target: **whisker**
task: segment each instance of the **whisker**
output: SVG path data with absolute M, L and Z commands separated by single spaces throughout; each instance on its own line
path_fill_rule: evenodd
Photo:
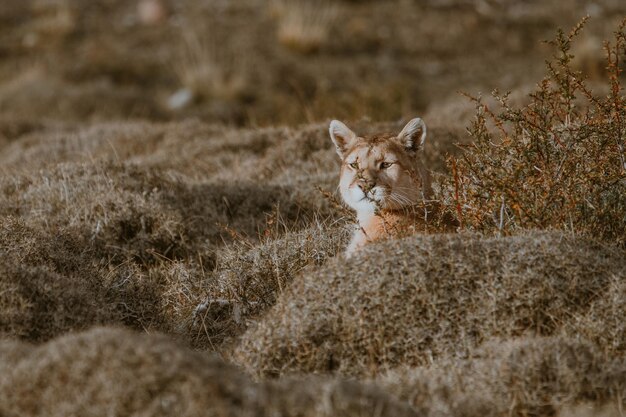
M 412 200 L 405 196 L 401 194 L 397 193 L 392 193 L 391 195 L 390 193 L 390 198 L 392 195 L 395 200 L 396 201 L 403 204 L 411 204 L 413 203 Z

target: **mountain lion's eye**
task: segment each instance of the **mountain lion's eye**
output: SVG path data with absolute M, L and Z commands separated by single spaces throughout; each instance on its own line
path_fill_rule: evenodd
M 380 165 L 380 169 L 387 169 L 393 165 L 393 163 L 391 162 L 382 162 Z
M 358 163 L 356 162 L 352 162 L 354 163 L 350 163 L 349 165 L 351 168 L 356 170 L 357 168 L 358 170 Z

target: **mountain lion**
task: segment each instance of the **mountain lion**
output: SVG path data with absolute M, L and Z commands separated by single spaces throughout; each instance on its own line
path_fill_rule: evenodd
M 329 132 L 338 154 L 342 161 L 339 186 L 341 195 L 346 204 L 356 211 L 358 226 L 346 251 L 348 258 L 367 243 L 390 237 L 398 237 L 414 232 L 421 226 L 425 226 L 430 214 L 429 201 L 432 197 L 431 182 L 429 172 L 425 169 L 421 160 L 421 155 L 427 133 L 426 125 L 419 117 L 410 121 L 398 135 L 388 134 L 379 134 L 368 136 L 358 136 L 343 123 L 334 119 L 330 124 Z

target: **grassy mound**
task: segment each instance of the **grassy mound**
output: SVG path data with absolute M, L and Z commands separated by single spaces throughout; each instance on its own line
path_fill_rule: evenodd
M 326 218 L 339 212 L 335 202 L 324 198 L 316 188 L 332 189 L 336 181 L 337 161 L 324 125 L 313 125 L 299 129 L 280 128 L 236 131 L 195 122 L 156 124 L 141 122 L 112 122 L 76 129 L 61 125 L 44 130 L 29 130 L 3 147 L 0 159 L 8 174 L 0 180 L 0 223 L 6 228 L 0 239 L 0 255 L 5 263 L 2 273 L 2 332 L 31 341 L 47 340 L 69 330 L 80 330 L 95 324 L 123 324 L 138 329 L 153 329 L 176 334 L 196 347 L 219 349 L 222 342 L 244 331 L 250 319 L 274 304 L 277 296 L 306 265 L 318 264 L 338 252 L 346 240 L 345 218 L 331 222 Z
M 98 324 L 123 324 L 139 329 L 154 329 L 175 334 L 197 347 L 217 349 L 222 341 L 245 330 L 249 319 L 273 305 L 277 295 L 304 266 L 322 262 L 339 251 L 347 237 L 342 224 L 313 223 L 301 229 L 300 207 L 286 187 L 203 184 L 198 185 L 138 167 L 110 164 L 96 165 L 64 164 L 53 170 L 3 180 L 0 209 L 6 217 L 0 217 L 0 253 L 6 261 L 0 267 L 0 332 L 31 341 L 47 340 L 70 330 L 79 330 Z
M 30 341 L 41 342 L 67 332 L 85 329 L 98 324 L 122 324 L 141 329 L 157 328 L 165 330 L 172 327 L 175 319 L 163 315 L 163 294 L 166 287 L 162 281 L 153 280 L 151 276 L 135 264 L 112 265 L 100 257 L 97 249 L 74 228 L 60 228 L 55 232 L 48 232 L 39 225 L 32 225 L 21 219 L 7 217 L 0 220 L 0 333 Z
M 353 375 L 375 374 L 390 367 L 424 365 L 439 357 L 470 354 L 472 349 L 491 337 L 513 337 L 528 333 L 540 335 L 585 334 L 610 350 L 622 351 L 624 330 L 619 301 L 615 301 L 614 285 L 625 280 L 626 261 L 621 251 L 557 233 L 535 232 L 520 236 L 503 238 L 482 238 L 476 235 L 418 236 L 371 246 L 359 256 L 347 261 L 340 259 L 317 271 L 304 274 L 286 291 L 269 314 L 244 336 L 235 354 L 236 358 L 251 371 L 265 375 L 276 375 L 291 371 L 304 372 L 336 372 Z M 598 320 L 613 323 L 612 332 L 605 333 Z
M 620 415 L 617 411 L 624 406 L 626 391 L 626 362 L 622 359 L 610 360 L 590 344 L 572 339 L 553 337 L 549 338 L 523 338 L 515 341 L 492 343 L 474 353 L 475 359 L 441 361 L 430 367 L 394 371 L 377 380 L 379 384 L 401 399 L 409 402 L 424 416 L 444 415 L 467 416 L 543 416 L 554 415 L 574 404 L 586 404 L 587 408 L 598 409 L 612 405 L 616 415 Z
M 172 318 L 177 327 L 168 330 L 184 336 L 194 347 L 213 348 L 246 330 L 251 320 L 256 318 L 274 304 L 277 298 L 304 268 L 322 264 L 328 258 L 335 255 L 345 244 L 347 237 L 346 229 L 330 225 L 318 224 L 301 230 L 288 232 L 280 235 L 264 237 L 261 242 L 241 240 L 218 250 L 216 254 L 216 265 L 214 271 L 203 271 L 202 266 L 192 260 L 158 265 L 151 269 L 150 273 L 157 281 L 165 283 L 162 302 L 164 314 Z
M 104 163 L 100 164 L 61 164 L 51 170 L 4 179 L 1 184 L 0 214 L 19 216 L 47 230 L 70 227 L 80 230 L 86 240 L 92 240 L 107 259 L 117 256 L 140 259 L 146 263 L 158 257 L 179 258 L 195 250 L 206 241 L 219 244 L 224 234 L 223 227 L 227 226 L 245 235 L 256 236 L 265 219 L 265 215 L 279 206 L 285 223 L 294 224 L 306 209 L 293 197 L 289 187 L 240 183 L 221 184 L 213 183 L 196 183 L 160 171 L 127 164 Z
M 26 226 L 24 222 L 11 218 L 1 218 L 0 223 L 0 313 L 0 332 L 35 341 L 45 340 L 69 330 L 84 328 L 98 322 L 120 320 L 113 305 L 105 303 L 104 278 L 102 271 L 94 266 L 88 253 L 81 244 L 80 240 L 71 234 L 62 231 L 54 236 L 50 236 Z
M 38 347 L 7 341 L 0 342 L 0 369 L 4 370 L 0 385 L 0 415 L 54 416 L 107 415 L 198 416 L 214 415 L 225 416 L 360 416 L 391 415 L 402 417 L 417 415 L 406 405 L 402 405 L 380 390 L 355 383 L 337 380 L 303 380 L 286 383 L 256 383 L 233 367 L 212 356 L 186 349 L 159 335 L 142 335 L 123 330 L 100 328 L 83 333 L 65 336 Z
M 60 126 L 43 131 L 35 129 L 8 143 L 0 155 L 6 174 L 0 181 L 0 215 L 6 228 L 0 250 L 7 263 L 13 252 L 34 254 L 21 265 L 19 260 L 3 268 L 3 331 L 32 341 L 46 340 L 65 331 L 100 323 L 121 324 L 176 333 L 197 347 L 217 348 L 221 342 L 245 329 L 247 321 L 274 303 L 277 295 L 304 266 L 319 263 L 338 252 L 345 240 L 344 219 L 331 223 L 326 219 L 338 209 L 315 188 L 333 189 L 335 183 L 337 160 L 322 124 L 296 129 L 232 130 L 194 122 L 162 124 L 112 122 L 76 129 Z M 47 319 L 30 328 L 33 318 L 38 305 Z M 15 240 L 17 222 L 27 235 L 19 246 Z M 74 260 L 72 272 L 49 264 Z M 57 242 L 73 242 L 70 249 L 52 251 Z M 70 299 L 73 291 L 84 296 L 85 301 Z

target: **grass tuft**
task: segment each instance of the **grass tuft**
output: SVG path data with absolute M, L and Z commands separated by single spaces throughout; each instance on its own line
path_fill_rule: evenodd
M 273 6 L 274 12 L 278 17 L 278 30 L 277 34 L 278 40 L 281 44 L 295 51 L 306 54 L 317 52 L 329 41 L 332 27 L 338 16 L 338 11 L 335 5 L 326 0 L 280 0 Z

